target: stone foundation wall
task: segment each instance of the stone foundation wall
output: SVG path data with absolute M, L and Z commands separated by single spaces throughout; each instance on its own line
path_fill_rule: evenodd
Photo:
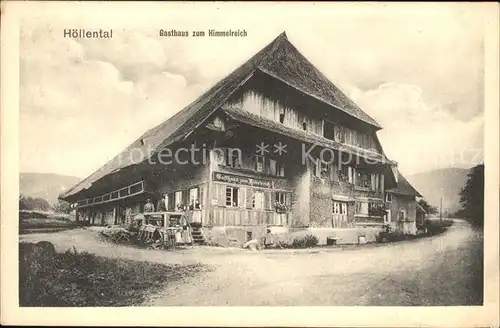
M 316 236 L 319 240 L 318 245 L 323 246 L 327 244 L 327 237 L 335 237 L 339 238 L 336 244 L 357 244 L 359 236 L 365 236 L 365 241 L 369 243 L 376 241 L 376 236 L 382 229 L 379 227 L 366 227 L 344 228 L 297 228 L 275 227 L 270 227 L 271 232 L 276 240 L 292 240 L 297 237 L 302 237 L 311 234 Z M 210 241 L 218 245 L 225 247 L 231 246 L 230 240 L 237 240 L 237 244 L 241 246 L 246 243 L 251 234 L 251 239 L 257 239 L 266 235 L 267 226 L 249 226 L 245 227 L 237 226 L 232 227 L 214 227 L 212 228 L 204 227 L 204 233 Z

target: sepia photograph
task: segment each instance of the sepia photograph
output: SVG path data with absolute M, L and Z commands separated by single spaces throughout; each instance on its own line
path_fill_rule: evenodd
M 454 3 L 415 4 L 275 3 L 147 3 L 141 12 L 135 4 L 47 3 L 46 9 L 18 15 L 18 129 L 19 140 L 17 230 L 17 295 L 19 308 L 126 307 L 350 307 L 485 307 L 487 273 L 498 280 L 498 251 L 491 248 L 490 269 L 485 268 L 487 220 L 498 220 L 498 213 L 486 216 L 485 185 L 490 181 L 498 193 L 498 177 L 488 180 L 484 173 L 497 174 L 498 164 L 489 168 L 486 131 L 487 57 L 485 6 Z

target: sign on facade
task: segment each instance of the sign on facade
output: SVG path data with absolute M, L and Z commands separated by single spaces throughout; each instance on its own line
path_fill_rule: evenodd
M 271 180 L 259 179 L 223 173 L 217 172 L 213 172 L 213 179 L 214 181 L 230 183 L 250 186 L 257 187 L 268 188 L 272 188 L 273 184 Z

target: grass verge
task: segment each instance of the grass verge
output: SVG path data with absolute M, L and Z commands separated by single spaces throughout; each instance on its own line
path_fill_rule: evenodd
M 20 306 L 86 307 L 99 306 L 133 306 L 141 303 L 147 294 L 155 292 L 164 288 L 166 283 L 187 278 L 199 272 L 209 270 L 205 265 L 167 265 L 145 262 L 104 258 L 85 252 L 79 252 L 75 249 L 60 253 L 51 254 L 42 252 L 30 243 L 19 243 L 19 292 Z

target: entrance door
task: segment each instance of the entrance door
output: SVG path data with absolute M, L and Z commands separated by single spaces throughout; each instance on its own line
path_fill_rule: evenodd
M 347 227 L 347 203 L 345 202 L 333 201 L 332 216 L 332 227 L 335 228 L 343 228 Z

